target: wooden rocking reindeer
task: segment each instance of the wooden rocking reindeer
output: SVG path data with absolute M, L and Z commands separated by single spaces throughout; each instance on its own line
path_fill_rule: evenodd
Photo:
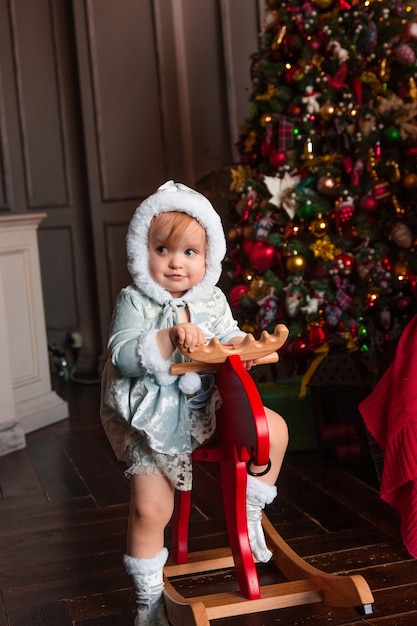
M 255 360 L 256 364 L 277 362 L 279 350 L 287 339 L 288 329 L 281 323 L 270 336 L 265 330 L 257 341 L 250 333 L 239 346 L 224 346 L 214 339 L 208 345 L 198 348 L 189 355 L 184 349 L 184 354 L 194 360 L 171 366 L 171 374 L 180 374 L 192 371 L 216 371 L 216 382 L 223 400 L 222 406 L 217 415 L 217 442 L 197 449 L 192 455 L 195 460 L 220 462 L 223 499 L 230 549 L 217 549 L 188 553 L 188 526 L 191 502 L 191 492 L 177 492 L 172 534 L 171 559 L 165 568 L 165 603 L 168 619 L 173 626 L 209 626 L 209 620 L 318 602 L 337 607 L 355 607 L 365 614 L 372 614 L 373 595 L 363 576 L 344 576 L 325 573 L 307 563 L 291 549 L 263 513 L 263 526 L 269 549 L 273 552 L 273 560 L 288 581 L 260 587 L 257 571 L 248 540 L 246 513 L 246 499 L 247 463 L 252 461 L 257 465 L 267 465 L 269 460 L 269 436 L 263 404 L 253 379 L 243 366 L 242 361 Z M 220 570 L 234 566 L 240 591 L 207 595 L 186 599 L 177 592 L 170 581 L 171 577 Z

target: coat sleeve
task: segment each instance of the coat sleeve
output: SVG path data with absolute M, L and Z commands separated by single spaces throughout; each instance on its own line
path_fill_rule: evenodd
M 111 334 L 108 344 L 112 363 L 122 375 L 131 378 L 141 376 L 147 373 L 155 375 L 158 383 L 162 385 L 171 385 L 177 378 L 169 373 L 171 361 L 162 359 L 157 343 L 157 336 L 158 330 L 144 314 L 144 306 L 140 299 L 127 288 L 121 292 L 117 301 L 112 321 Z

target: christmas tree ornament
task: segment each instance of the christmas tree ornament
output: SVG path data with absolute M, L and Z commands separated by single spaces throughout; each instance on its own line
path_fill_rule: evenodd
M 309 84 L 305 89 L 305 95 L 303 96 L 302 101 L 305 105 L 305 109 L 310 116 L 316 113 L 319 113 L 320 109 L 320 104 L 318 103 L 318 99 L 322 95 L 317 91 Z
M 284 288 L 285 294 L 285 308 L 287 315 L 291 318 L 295 318 L 298 314 L 300 310 L 304 300 L 305 292 L 304 288 L 300 285 L 293 283 L 288 286 Z
M 325 235 L 323 238 L 319 239 L 314 243 L 309 246 L 313 252 L 315 257 L 320 258 L 325 261 L 333 261 L 336 256 L 341 253 L 341 250 L 333 243 L 328 235 Z
M 309 327 L 307 338 L 307 342 L 309 349 L 313 351 L 317 349 L 319 346 L 323 345 L 326 340 L 326 335 L 324 329 L 318 324 L 313 324 Z
M 309 200 L 308 200 L 298 206 L 296 210 L 296 215 L 300 218 L 305 220 L 309 219 L 313 216 L 315 215 L 315 210 L 313 205 L 311 201 Z
M 413 237 L 412 232 L 408 225 L 402 222 L 397 222 L 392 226 L 391 233 L 391 237 L 394 242 L 399 246 L 403 248 L 410 248 L 413 242 Z
M 294 254 L 287 258 L 285 263 L 287 271 L 291 274 L 296 274 L 303 273 L 306 268 L 306 260 L 304 256 L 300 254 Z
M 272 167 L 276 169 L 280 168 L 281 167 L 285 164 L 286 160 L 286 153 L 278 150 L 276 149 L 272 149 L 269 155 L 269 161 Z
M 388 182 L 378 179 L 377 178 L 374 182 L 374 189 L 373 193 L 374 197 L 377 202 L 385 199 L 390 196 L 390 191 Z
M 250 298 L 256 301 L 267 293 L 268 288 L 268 284 L 263 276 L 255 276 L 251 281 L 248 294 Z
M 230 289 L 229 294 L 229 299 L 232 307 L 237 308 L 240 306 L 242 298 L 247 295 L 249 291 L 249 287 L 245 284 L 241 284 L 235 286 Z
M 336 204 L 335 211 L 334 215 L 337 228 L 339 228 L 350 220 L 354 214 L 355 208 L 354 200 L 350 195 L 344 201 Z
M 413 172 L 407 172 L 403 177 L 403 184 L 405 188 L 409 190 L 413 190 L 417 189 L 417 173 Z
M 341 275 L 345 276 L 349 276 L 353 271 L 355 264 L 355 258 L 353 254 L 348 253 L 344 252 L 339 254 L 334 258 L 333 265 L 337 272 Z
M 258 315 L 258 319 L 261 330 L 266 329 L 273 324 L 277 316 L 279 305 L 278 298 L 275 296 L 273 287 L 270 287 L 267 294 L 257 302 L 260 308 Z
M 314 0 L 314 4 L 320 9 L 323 10 L 330 8 L 333 4 L 333 0 Z
M 252 267 L 256 270 L 261 271 L 266 271 L 270 269 L 275 265 L 276 261 L 276 251 L 274 246 L 269 245 L 262 241 L 256 241 L 253 245 L 250 252 L 249 256 L 249 260 Z
M 417 40 L 417 22 L 415 21 L 411 21 L 406 25 L 405 34 L 408 39 L 412 39 Z
M 394 264 L 393 270 L 395 275 L 399 281 L 406 281 L 408 278 L 408 266 L 407 262 L 404 257 L 404 255 L 400 253 L 398 256 L 397 260 Z
M 272 216 L 272 212 L 268 212 L 265 216 L 256 221 L 253 226 L 253 235 L 255 240 L 260 241 L 264 241 L 267 239 L 272 227 L 274 223 Z
M 288 354 L 295 356 L 301 356 L 309 352 L 310 350 L 306 340 L 302 337 L 298 337 L 288 343 Z
M 412 64 L 415 62 L 416 58 L 415 52 L 411 46 L 407 44 L 401 44 L 394 49 L 394 55 L 398 63 L 405 65 L 408 64 Z
M 326 196 L 333 197 L 337 194 L 340 187 L 340 181 L 336 178 L 329 174 L 322 176 L 318 179 L 317 186 L 317 190 L 321 193 Z
M 328 228 L 328 222 L 321 217 L 319 214 L 318 219 L 312 221 L 309 227 L 310 230 L 312 234 L 316 237 L 321 237 L 325 235 Z
M 374 213 L 376 212 L 378 207 L 377 202 L 373 194 L 369 193 L 368 193 L 359 200 L 359 207 L 363 212 L 368 213 Z

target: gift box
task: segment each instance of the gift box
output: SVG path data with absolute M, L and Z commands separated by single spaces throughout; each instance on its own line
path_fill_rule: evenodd
M 261 398 L 265 406 L 277 412 L 284 418 L 287 423 L 289 432 L 289 442 L 288 451 L 296 451 L 313 450 L 317 449 L 317 439 L 316 426 L 313 414 L 310 389 L 304 397 L 299 398 L 302 376 L 287 379 L 283 379 L 276 382 L 263 382 L 257 384 Z

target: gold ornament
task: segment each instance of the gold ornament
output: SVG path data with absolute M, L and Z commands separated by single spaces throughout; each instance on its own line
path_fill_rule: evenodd
M 333 4 L 333 0 L 314 0 L 314 4 L 320 9 L 328 9 Z
M 306 260 L 304 256 L 295 254 L 287 258 L 286 263 L 286 267 L 288 272 L 294 274 L 303 273 L 306 267 Z
M 255 171 L 248 166 L 237 165 L 237 167 L 230 170 L 232 179 L 230 185 L 230 190 L 238 192 L 243 191 L 246 180 L 255 176 Z
M 256 132 L 254 131 L 250 131 L 245 140 L 244 145 L 245 152 L 251 152 L 255 144 L 257 139 Z
M 271 99 L 276 93 L 276 89 L 274 85 L 270 82 L 267 87 L 267 89 L 265 93 L 256 96 L 255 99 L 259 101 L 267 101 Z
M 410 91 L 409 91 L 411 99 L 413 100 L 417 100 L 417 86 L 414 78 L 412 77 L 410 77 L 409 81 L 410 87 Z
M 404 175 L 403 179 L 403 183 L 405 188 L 410 190 L 417 189 L 417 174 L 413 172 L 409 172 Z
M 319 215 L 317 220 L 313 220 L 311 223 L 309 228 L 313 235 L 318 238 L 323 237 L 326 233 L 326 231 L 328 227 L 328 223 Z
M 257 276 L 250 282 L 249 297 L 254 300 L 257 300 L 265 295 L 266 295 L 269 286 L 266 280 L 262 277 Z
M 314 243 L 310 245 L 310 249 L 313 251 L 315 258 L 320 258 L 324 260 L 328 260 L 333 261 L 335 257 L 341 254 L 342 250 L 336 247 L 331 241 L 328 235 L 326 235 Z
M 282 26 L 282 27 L 275 37 L 271 47 L 272 47 L 272 50 L 277 50 L 281 45 L 284 39 L 286 32 L 286 26 Z

